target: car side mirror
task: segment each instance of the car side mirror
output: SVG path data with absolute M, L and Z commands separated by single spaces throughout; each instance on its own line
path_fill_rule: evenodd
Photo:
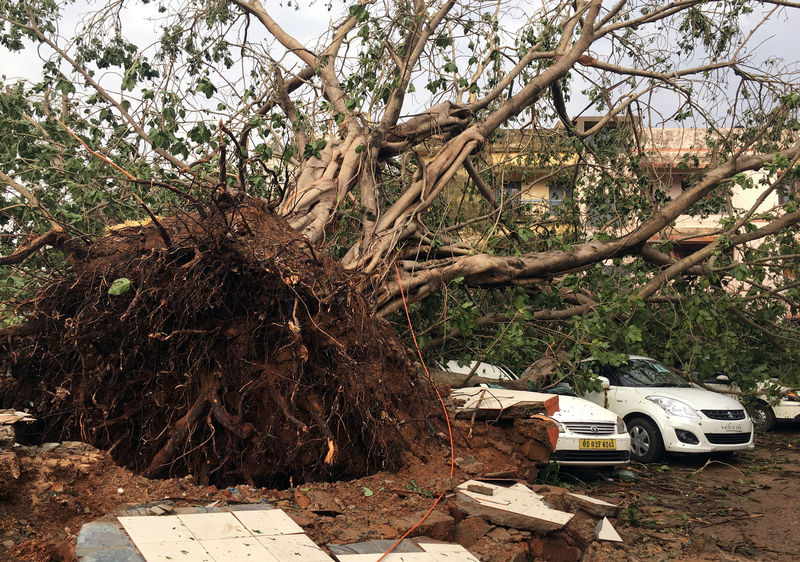
M 610 385 L 610 382 L 608 378 L 603 376 L 598 376 L 598 381 L 599 379 L 602 388 L 604 389 L 608 389 Z
M 730 380 L 728 376 L 723 374 L 718 374 L 715 379 L 718 382 L 722 383 L 726 383 L 730 382 Z

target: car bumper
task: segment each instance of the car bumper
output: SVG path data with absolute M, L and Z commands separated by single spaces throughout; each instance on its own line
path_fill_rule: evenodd
M 626 434 L 598 435 L 582 435 L 568 433 L 559 435 L 555 451 L 549 459 L 565 466 L 614 466 L 624 464 L 630 461 L 630 436 Z M 581 441 L 613 441 L 614 447 L 601 449 L 587 448 L 581 446 Z
M 698 421 L 671 417 L 668 421 L 669 425 L 662 429 L 662 433 L 665 449 L 670 452 L 687 453 L 709 453 L 753 449 L 754 445 L 753 425 L 750 419 L 727 421 L 705 419 Z M 683 439 L 679 438 L 679 432 L 689 432 L 696 438 L 697 443 L 686 442 L 685 433 Z

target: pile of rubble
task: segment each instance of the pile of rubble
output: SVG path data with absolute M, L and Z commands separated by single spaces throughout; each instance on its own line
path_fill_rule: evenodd
M 572 493 L 563 488 L 545 485 L 527 486 L 521 483 L 501 484 L 484 481 L 470 480 L 457 487 L 449 510 L 458 522 L 453 529 L 453 539 L 486 560 L 525 561 L 528 555 L 536 559 L 555 560 L 579 560 L 595 541 L 623 542 L 610 520 L 617 517 L 619 510 L 617 505 L 583 495 Z M 503 555 L 499 555 L 490 541 L 480 544 L 484 537 L 501 541 L 507 546 L 514 545 Z
M 144 562 L 160 560 L 169 553 L 193 552 L 198 560 L 234 562 L 249 557 L 260 559 L 270 553 L 281 560 L 300 556 L 302 560 L 351 562 L 383 559 L 387 562 L 440 560 L 436 556 L 446 554 L 450 560 L 469 561 L 525 562 L 528 558 L 551 560 L 579 560 L 596 541 L 623 542 L 609 520 L 617 515 L 618 507 L 610 503 L 550 486 L 536 486 L 532 489 L 520 483 L 469 480 L 456 487 L 448 497 L 449 514 L 435 510 L 419 524 L 418 514 L 391 521 L 397 528 L 414 528 L 410 539 L 397 542 L 393 536 L 401 532 L 389 529 L 390 538 L 367 540 L 346 544 L 346 534 L 325 545 L 330 553 L 325 553 L 296 521 L 306 522 L 290 509 L 283 511 L 263 502 L 224 505 L 217 501 L 202 507 L 174 507 L 173 502 L 149 503 L 125 508 L 83 526 L 77 540 L 77 559 L 87 562 L 115 555 L 116 559 Z M 346 509 L 331 494 L 309 493 L 310 497 L 295 493 L 298 505 L 332 516 L 340 516 Z M 338 524 L 345 527 L 347 517 L 339 517 Z
M 9 490 L 20 476 L 20 463 L 19 459 L 13 450 L 13 446 L 15 442 L 16 433 L 14 428 L 15 424 L 36 421 L 28 413 L 9 409 L 0 410 L 0 497 L 7 495 Z

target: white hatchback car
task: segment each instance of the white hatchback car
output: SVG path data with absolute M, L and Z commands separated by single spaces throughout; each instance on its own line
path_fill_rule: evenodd
M 614 466 L 627 463 L 630 459 L 630 437 L 622 419 L 608 410 L 579 397 L 559 395 L 558 400 L 558 409 L 548 416 L 555 422 L 559 432 L 555 450 L 549 459 L 561 465 L 588 466 Z M 458 409 L 469 411 L 480 408 L 501 410 L 520 403 L 553 400 L 557 396 L 550 394 L 495 388 L 482 387 L 456 388 L 451 393 L 451 397 L 464 403 Z
M 665 451 L 680 453 L 704 453 L 727 452 L 754 448 L 753 425 L 744 407 L 730 397 L 689 384 L 652 358 L 630 355 L 627 361 L 618 366 L 602 365 L 594 358 L 583 360 L 582 366 L 597 374 L 604 392 L 587 392 L 583 397 L 612 411 L 624 419 L 631 437 L 631 459 L 645 463 L 661 460 Z

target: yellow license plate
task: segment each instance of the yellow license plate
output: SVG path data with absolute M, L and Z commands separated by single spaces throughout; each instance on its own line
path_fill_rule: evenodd
M 612 450 L 616 450 L 616 444 L 615 440 L 611 439 L 580 439 L 579 444 L 579 449 Z

